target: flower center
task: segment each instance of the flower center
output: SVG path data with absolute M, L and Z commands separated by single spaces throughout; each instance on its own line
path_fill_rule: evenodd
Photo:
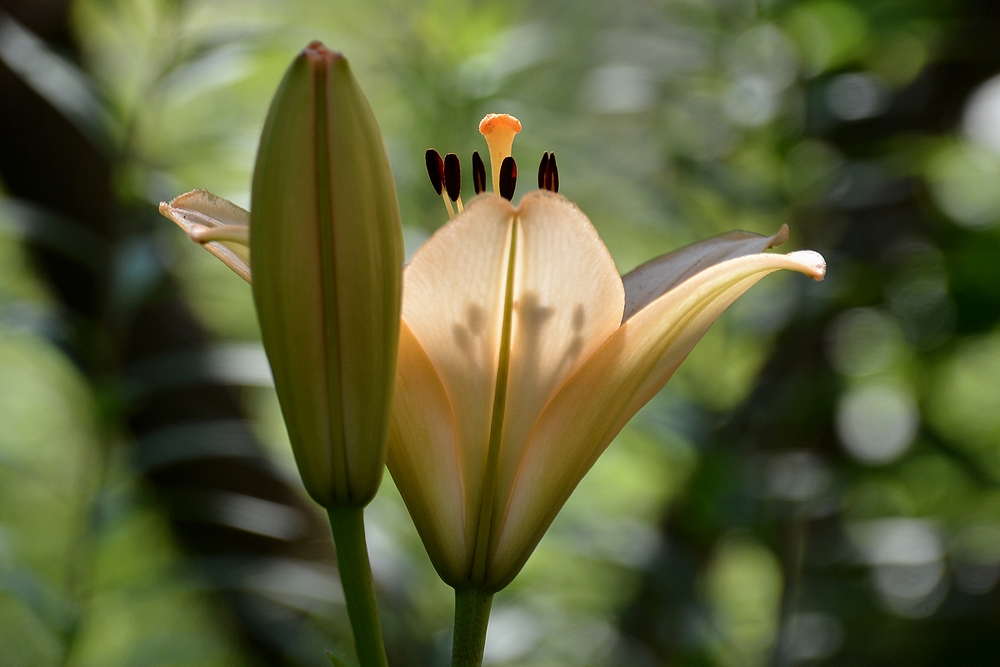
M 487 141 L 490 157 L 493 191 L 508 200 L 512 200 L 517 183 L 517 166 L 511 154 L 514 137 L 522 128 L 520 121 L 509 114 L 491 114 L 484 117 L 479 125 L 480 132 Z M 448 153 L 444 158 L 432 147 L 425 152 L 425 162 L 429 177 L 436 192 L 441 195 L 450 218 L 455 217 L 455 207 L 460 214 L 464 209 L 461 194 L 462 177 L 460 160 L 455 153 Z M 538 188 L 558 192 L 559 184 L 558 174 L 554 152 L 545 152 L 542 157 L 538 172 Z M 485 191 L 486 178 L 485 165 L 477 150 L 472 154 L 473 183 L 476 196 Z

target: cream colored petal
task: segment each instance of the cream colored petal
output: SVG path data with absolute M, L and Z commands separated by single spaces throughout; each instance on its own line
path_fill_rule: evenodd
M 624 291 L 614 261 L 588 219 L 576 206 L 560 195 L 539 189 L 525 196 L 517 209 L 518 231 L 510 365 L 498 483 L 494 511 L 503 513 L 531 432 L 539 416 L 553 394 L 619 327 L 624 305 Z M 493 521 L 494 538 L 502 524 Z
M 608 444 L 649 397 L 658 390 L 720 314 L 743 293 L 764 276 L 781 268 L 799 271 L 820 280 L 825 273 L 825 260 L 815 252 L 804 251 L 787 254 L 755 254 L 725 261 L 694 275 L 635 314 L 574 374 L 543 412 L 523 459 L 506 514 L 502 532 L 491 557 L 491 588 L 501 588 L 518 572 L 566 499 Z
M 462 453 L 463 478 L 466 484 L 466 540 L 473 545 L 477 521 L 469 517 L 478 516 L 497 371 L 510 240 L 515 210 L 506 200 L 496 195 L 483 195 L 472 201 L 465 211 L 438 231 L 416 252 L 404 273 L 403 318 L 436 370 L 455 416 L 455 430 Z
M 687 246 L 644 263 L 622 278 L 626 296 L 623 321 L 627 320 L 644 307 L 686 279 L 714 264 L 738 257 L 761 252 L 784 243 L 788 236 L 788 226 L 784 225 L 775 235 L 768 237 L 746 231 L 734 231 Z
M 250 259 L 249 249 L 245 243 L 238 242 L 239 234 L 229 234 L 210 231 L 217 228 L 231 226 L 249 229 L 249 212 L 223 198 L 217 196 L 206 190 L 195 190 L 176 197 L 170 202 L 160 203 L 159 212 L 182 228 L 189 236 L 218 258 L 247 282 L 251 282 Z M 215 240 L 221 236 L 226 240 Z
M 445 390 L 431 362 L 404 321 L 401 329 L 389 440 L 387 466 L 435 566 L 447 583 L 457 586 L 468 575 L 469 550 L 465 539 L 464 496 L 461 461 L 462 455 L 456 438 L 455 423 Z
M 527 195 L 516 210 L 495 195 L 477 198 L 466 211 L 438 233 L 417 252 L 405 273 L 403 317 L 438 374 L 453 410 L 465 484 L 465 536 L 471 549 L 479 527 L 481 502 L 503 512 L 529 434 L 549 398 L 620 325 L 625 293 L 610 255 L 586 217 L 574 205 L 555 193 L 540 191 Z M 483 484 L 495 393 L 511 236 L 516 231 L 509 369 L 495 485 Z M 410 449 L 427 446 L 409 443 L 406 429 L 400 429 L 400 443 Z

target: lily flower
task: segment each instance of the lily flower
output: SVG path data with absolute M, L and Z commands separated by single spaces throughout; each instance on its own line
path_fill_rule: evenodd
M 490 148 L 494 188 L 504 196 L 485 192 L 485 165 L 474 153 L 473 179 L 477 196 L 417 250 L 404 272 L 402 315 L 387 464 L 439 576 L 457 590 L 499 591 L 516 576 L 573 490 L 626 423 L 661 389 L 712 324 L 740 296 L 767 274 L 786 268 L 821 281 L 827 269 L 822 255 L 808 250 L 782 254 L 764 252 L 788 239 L 786 225 L 771 237 L 738 230 L 656 257 L 622 277 L 587 216 L 558 192 L 559 180 L 554 154 L 545 153 L 538 172 L 539 189 L 511 204 L 517 174 L 510 145 L 521 124 L 510 116 L 490 114 L 481 126 Z M 206 223 L 207 198 L 196 207 L 182 196 L 167 206 L 169 216 L 205 245 L 239 233 L 199 231 L 229 224 L 228 220 Z M 458 204 L 459 189 L 447 190 L 447 178 L 461 178 L 429 153 L 427 162 L 435 188 Z
M 825 261 L 817 252 L 764 253 L 787 238 L 787 227 L 770 237 L 735 231 L 656 258 L 621 278 L 609 253 L 585 214 L 556 191 L 555 158 L 546 153 L 539 171 L 540 190 L 529 193 L 515 207 L 509 200 L 513 185 L 505 193 L 503 165 L 509 158 L 516 119 L 490 114 L 481 127 L 493 155 L 494 185 L 504 196 L 480 194 L 417 250 L 404 272 L 402 322 L 387 465 L 439 575 L 452 587 L 492 593 L 503 588 L 516 576 L 574 488 L 631 417 L 661 389 L 707 329 L 731 303 L 765 275 L 785 268 L 820 279 L 825 275 Z

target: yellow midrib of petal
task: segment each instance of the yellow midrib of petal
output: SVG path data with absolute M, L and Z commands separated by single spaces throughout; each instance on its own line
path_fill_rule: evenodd
M 475 583 L 485 581 L 490 538 L 492 529 L 494 504 L 498 483 L 498 472 L 508 385 L 513 314 L 515 267 L 517 255 L 517 218 L 511 222 L 511 237 L 505 284 L 504 305 L 495 389 L 491 419 L 484 484 L 481 495 L 472 570 L 470 580 Z

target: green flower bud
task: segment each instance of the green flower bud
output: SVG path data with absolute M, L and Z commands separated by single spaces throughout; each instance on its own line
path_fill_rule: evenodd
M 273 371 L 277 393 L 302 479 L 313 499 L 327 507 L 364 507 L 379 487 L 384 466 L 399 332 L 403 251 L 398 200 L 378 124 L 344 57 L 313 41 L 292 63 L 272 100 L 264 126 L 253 177 L 250 234 L 252 285 L 265 349 Z

